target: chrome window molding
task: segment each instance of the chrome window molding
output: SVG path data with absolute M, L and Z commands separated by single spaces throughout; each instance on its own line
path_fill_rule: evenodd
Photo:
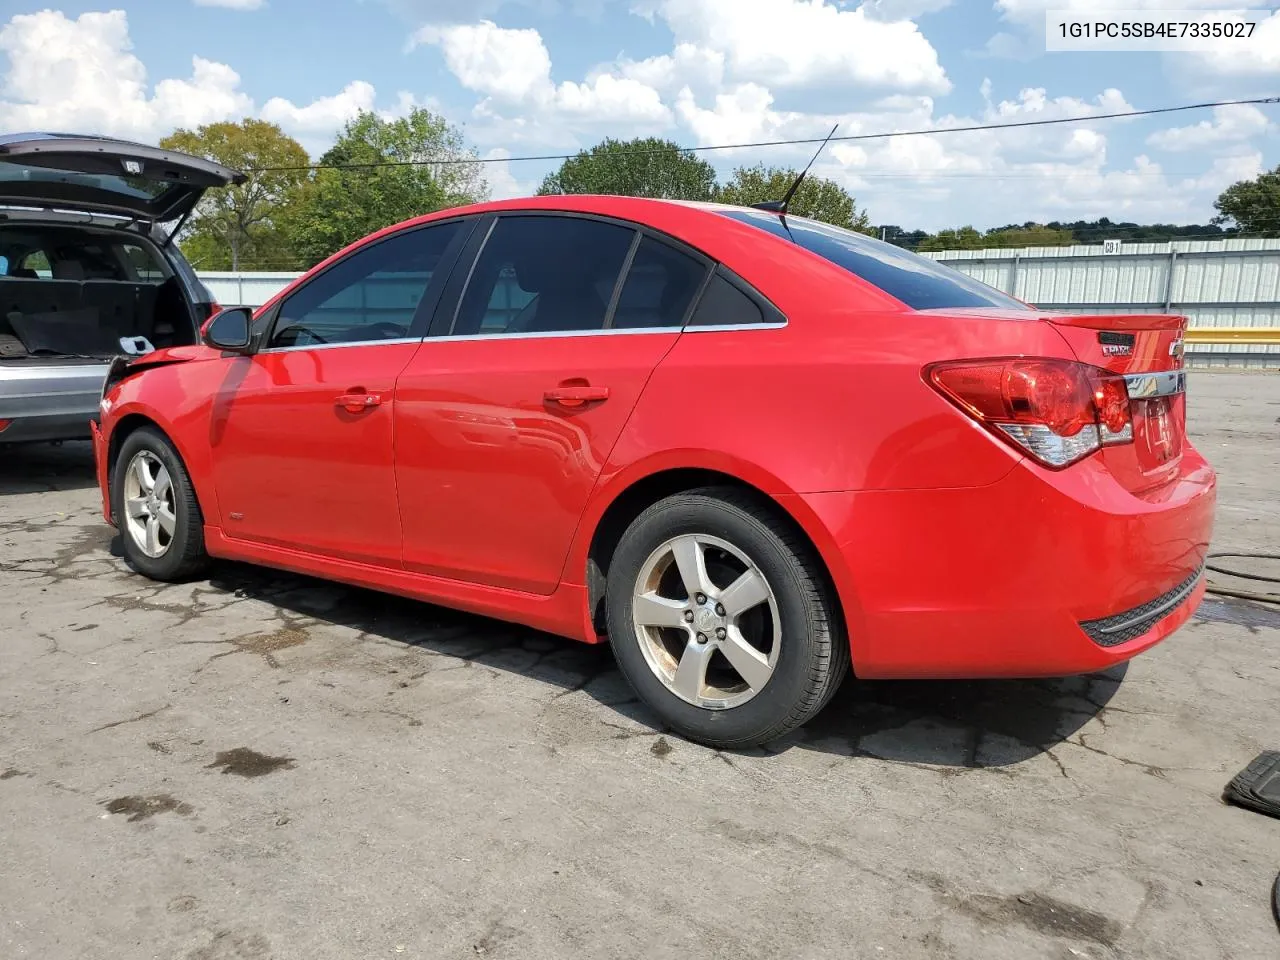
M 338 343 L 327 343 L 305 344 L 277 347 L 266 347 L 256 352 L 260 354 L 295 352 L 306 350 L 323 350 L 356 347 L 372 347 L 413 343 L 419 343 L 423 340 L 422 336 L 390 339 L 345 341 Z

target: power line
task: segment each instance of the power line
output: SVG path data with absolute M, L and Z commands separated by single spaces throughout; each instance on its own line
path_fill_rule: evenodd
M 901 131 L 847 135 L 832 138 L 830 142 L 850 142 L 903 137 L 1036 127 L 1104 120 L 1141 117 L 1236 105 L 1263 105 L 1280 103 L 1280 96 L 1218 101 L 1081 116 Z M 512 157 L 488 157 L 448 158 L 424 160 L 388 160 L 366 163 L 271 166 L 252 169 L 248 173 L 303 171 L 330 169 L 369 169 L 393 167 L 440 166 L 470 164 L 562 161 L 576 158 L 585 150 L 570 154 L 549 154 Z M 679 152 L 692 153 L 787 146 L 811 145 L 823 142 L 826 138 L 818 137 L 687 147 L 678 148 Z M 620 150 L 610 156 L 666 155 L 670 149 Z

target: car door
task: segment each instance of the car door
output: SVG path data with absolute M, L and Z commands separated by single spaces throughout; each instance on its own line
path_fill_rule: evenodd
M 263 318 L 262 344 L 254 354 L 233 360 L 214 404 L 211 433 L 215 481 L 223 531 L 229 537 L 286 547 L 320 555 L 396 567 L 400 566 L 401 532 L 393 463 L 394 391 L 396 380 L 418 347 L 471 221 L 456 220 L 407 230 L 370 243 L 305 281 Z
M 457 291 L 440 309 L 431 333 L 400 378 L 396 391 L 396 472 L 402 507 L 405 568 L 437 576 L 546 595 L 555 589 L 585 503 L 652 370 L 678 339 L 686 314 L 709 270 L 708 261 L 629 224 L 579 216 L 518 213 L 496 217 L 478 227 L 472 244 L 481 246 L 464 281 L 461 266 L 455 273 Z

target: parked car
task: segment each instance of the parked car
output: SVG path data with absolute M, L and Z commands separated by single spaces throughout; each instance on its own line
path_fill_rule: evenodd
M 89 438 L 109 360 L 118 353 L 197 344 L 200 324 L 212 311 L 211 298 L 173 242 L 167 225 L 181 224 L 207 188 L 243 181 L 243 175 L 204 160 L 144 145 L 97 137 L 39 133 L 0 136 L 0 443 Z
M 106 381 L 95 445 L 105 518 L 122 528 L 124 556 L 133 569 L 160 581 L 195 576 L 211 555 L 283 568 L 494 616 L 588 642 L 610 641 L 626 678 L 668 727 L 709 745 L 739 747 L 773 740 L 817 714 L 852 666 L 861 678 L 1019 677 L 1087 673 L 1124 661 L 1171 634 L 1196 608 L 1213 516 L 1215 473 L 1186 438 L 1180 316 L 1083 316 L 1036 310 L 944 266 L 856 233 L 766 210 L 618 197 L 559 196 L 491 203 L 432 214 L 377 233 L 323 262 L 258 311 L 224 310 L 205 325 L 202 342 L 116 363 Z

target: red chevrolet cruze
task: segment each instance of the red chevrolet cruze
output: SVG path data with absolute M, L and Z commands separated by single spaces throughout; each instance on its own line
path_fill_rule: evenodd
M 1215 497 L 1215 473 L 1186 439 L 1181 317 L 1041 312 L 948 268 L 859 234 L 766 210 L 616 197 L 552 196 L 446 210 L 387 229 L 331 257 L 258 311 L 226 310 L 205 324 L 203 343 L 116 361 L 106 382 L 95 446 L 106 517 L 120 527 L 128 564 L 159 581 L 192 576 L 210 555 L 283 568 L 488 614 L 591 643 L 608 640 L 634 689 L 673 730 L 708 744 L 737 748 L 778 738 L 822 709 L 851 665 L 860 678 L 1018 677 L 1092 672 L 1132 657 L 1184 624 L 1200 598 Z

